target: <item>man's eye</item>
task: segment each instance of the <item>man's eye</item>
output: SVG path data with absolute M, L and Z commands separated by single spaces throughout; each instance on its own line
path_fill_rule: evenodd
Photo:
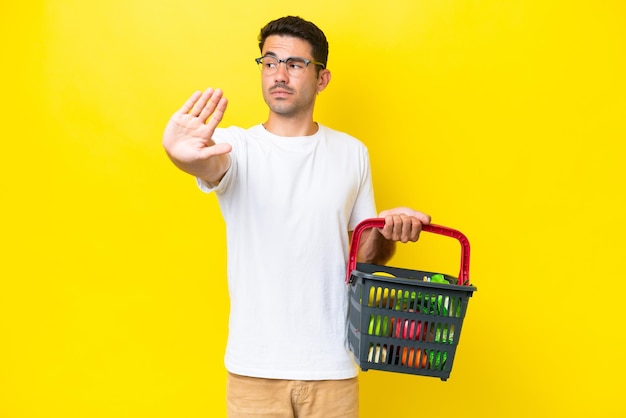
M 301 60 L 297 60 L 291 59 L 293 60 L 288 60 L 287 64 L 290 68 L 299 69 L 304 68 L 305 66 L 305 62 Z

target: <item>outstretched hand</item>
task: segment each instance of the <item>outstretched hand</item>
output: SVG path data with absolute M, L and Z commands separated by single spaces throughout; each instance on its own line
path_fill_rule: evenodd
M 214 131 L 222 119 L 227 106 L 227 100 L 223 95 L 221 90 L 210 88 L 203 92 L 197 91 L 188 99 L 180 109 L 173 114 L 166 126 L 162 142 L 167 154 L 177 167 L 186 172 L 209 181 L 218 180 L 224 173 L 228 166 L 227 159 L 213 157 L 226 156 L 233 148 L 227 144 L 216 144 L 212 138 Z

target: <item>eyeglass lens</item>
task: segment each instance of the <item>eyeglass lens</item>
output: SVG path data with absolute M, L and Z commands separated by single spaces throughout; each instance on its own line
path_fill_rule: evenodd
M 268 75 L 276 73 L 278 69 L 281 62 L 284 63 L 287 71 L 291 75 L 299 75 L 303 73 L 306 69 L 307 65 L 307 61 L 302 58 L 296 57 L 291 57 L 284 60 L 279 60 L 275 58 L 271 57 L 263 57 L 259 63 L 263 72 Z

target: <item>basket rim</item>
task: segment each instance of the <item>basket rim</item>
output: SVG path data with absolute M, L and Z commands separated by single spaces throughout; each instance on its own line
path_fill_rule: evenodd
M 381 282 L 403 284 L 413 286 L 419 285 L 421 287 L 425 287 L 458 291 L 472 292 L 477 291 L 477 288 L 471 284 L 464 285 L 452 284 L 447 284 L 425 281 L 418 279 L 398 277 L 390 277 L 378 275 L 370 273 L 366 273 L 356 269 L 351 272 L 351 276 L 363 279 L 368 279 Z M 440 274 L 442 273 L 437 273 L 425 271 L 420 271 L 414 270 L 415 272 L 431 274 Z M 353 286 L 357 283 L 352 279 L 350 285 Z

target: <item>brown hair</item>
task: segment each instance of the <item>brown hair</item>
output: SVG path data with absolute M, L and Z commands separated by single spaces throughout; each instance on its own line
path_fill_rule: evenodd
M 258 38 L 260 51 L 262 52 L 266 38 L 272 35 L 277 35 L 290 36 L 302 39 L 308 42 L 311 46 L 313 59 L 322 63 L 326 66 L 328 58 L 328 43 L 325 34 L 314 24 L 299 17 L 293 16 L 287 16 L 272 21 L 262 28 Z

